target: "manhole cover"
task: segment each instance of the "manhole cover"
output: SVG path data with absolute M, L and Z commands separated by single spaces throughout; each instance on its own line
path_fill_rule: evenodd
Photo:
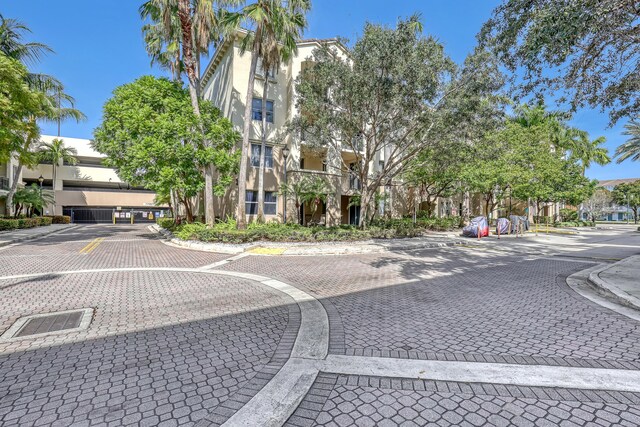
M 89 308 L 87 309 L 71 310 L 67 311 L 34 315 L 20 318 L 0 337 L 0 340 L 8 340 L 27 337 L 69 332 L 84 329 L 88 327 L 93 315 L 93 309 Z

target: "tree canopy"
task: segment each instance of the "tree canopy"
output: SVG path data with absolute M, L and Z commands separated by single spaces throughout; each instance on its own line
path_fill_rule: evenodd
M 603 109 L 610 109 L 610 119 L 612 124 L 624 117 L 637 115 L 640 111 L 640 82 L 638 78 L 640 59 L 640 45 L 638 37 L 638 22 L 640 11 L 635 1 L 621 0 L 560 1 L 556 0 L 505 0 L 494 12 L 492 18 L 485 23 L 479 35 L 481 42 L 489 46 L 506 66 L 514 73 L 522 72 L 522 93 L 534 92 L 540 95 L 562 93 L 559 101 L 568 101 L 573 110 L 586 106 Z
M 169 194 L 172 190 L 176 192 L 180 203 L 184 205 L 190 218 L 193 214 L 192 198 L 204 187 L 202 168 L 213 163 L 218 173 L 214 187 L 215 194 L 222 195 L 233 181 L 238 165 L 238 157 L 235 146 L 239 136 L 227 119 L 208 101 L 200 101 L 200 118 L 193 111 L 188 91 L 179 84 L 163 78 L 144 76 L 131 83 L 118 87 L 104 106 L 102 122 L 94 132 L 94 148 L 107 156 L 105 163 L 114 168 L 121 178 L 133 185 L 143 186 L 162 194 Z

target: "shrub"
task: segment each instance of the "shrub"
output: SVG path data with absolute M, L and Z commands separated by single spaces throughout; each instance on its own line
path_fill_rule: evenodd
M 50 217 L 45 216 L 43 217 L 38 218 L 39 220 L 39 225 L 42 226 L 47 226 L 52 224 L 52 218 Z
M 182 225 L 176 229 L 175 233 L 177 237 L 181 239 L 186 240 L 196 239 L 198 237 L 195 237 L 198 233 L 206 229 L 206 225 L 201 223 L 194 222 L 194 223 Z
M 22 229 L 27 228 L 32 228 L 41 225 L 40 220 L 42 219 L 39 217 L 35 217 L 33 218 L 4 219 L 0 219 L 0 230 Z
M 174 229 L 176 225 L 175 220 L 174 218 L 166 217 L 160 217 L 162 218 L 157 218 L 156 222 L 160 227 L 168 230 L 172 230 Z
M 66 215 L 52 215 L 54 216 L 49 216 L 44 218 L 51 218 L 51 223 L 54 224 L 70 224 L 71 222 L 71 217 Z

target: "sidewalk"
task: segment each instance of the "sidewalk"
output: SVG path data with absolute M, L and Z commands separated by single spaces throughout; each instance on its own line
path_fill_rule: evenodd
M 186 241 L 177 238 L 171 233 L 155 224 L 148 227 L 154 232 L 161 234 L 172 245 L 201 251 L 232 254 L 250 253 L 257 255 L 330 255 L 375 253 L 454 246 L 469 243 L 470 240 L 448 234 L 440 233 L 430 236 L 414 238 L 381 240 L 377 239 L 352 242 L 302 242 L 298 243 L 276 242 L 257 242 L 241 244 L 207 243 L 196 241 Z
M 45 236 L 59 231 L 76 227 L 76 224 L 51 224 L 53 225 L 46 226 L 23 229 L 9 230 L 0 232 L 0 247 L 28 240 L 30 240 Z
M 622 260 L 611 265 L 608 265 L 593 271 L 589 274 L 588 283 L 594 287 L 600 292 L 616 300 L 620 303 L 633 308 L 640 310 L 640 255 L 635 255 Z

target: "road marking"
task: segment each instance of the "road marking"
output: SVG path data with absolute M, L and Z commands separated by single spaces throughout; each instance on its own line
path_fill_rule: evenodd
M 105 238 L 95 238 L 88 244 L 79 251 L 80 253 L 87 254 L 91 253 L 104 239 Z
M 243 258 L 249 256 L 250 254 L 245 252 L 228 258 L 220 261 L 215 262 L 211 264 L 200 267 L 199 268 L 199 269 L 206 270 L 215 268 Z
M 528 386 L 585 389 L 592 390 L 606 390 L 640 392 L 640 371 L 621 369 L 600 369 L 556 366 L 469 362 L 400 359 L 357 356 L 329 355 L 319 369 L 324 372 L 340 374 L 409 378 L 472 383 L 476 382 Z
M 254 247 L 256 248 L 249 249 L 247 252 L 255 254 L 268 255 L 280 255 L 284 253 L 287 248 L 280 248 L 260 247 Z

